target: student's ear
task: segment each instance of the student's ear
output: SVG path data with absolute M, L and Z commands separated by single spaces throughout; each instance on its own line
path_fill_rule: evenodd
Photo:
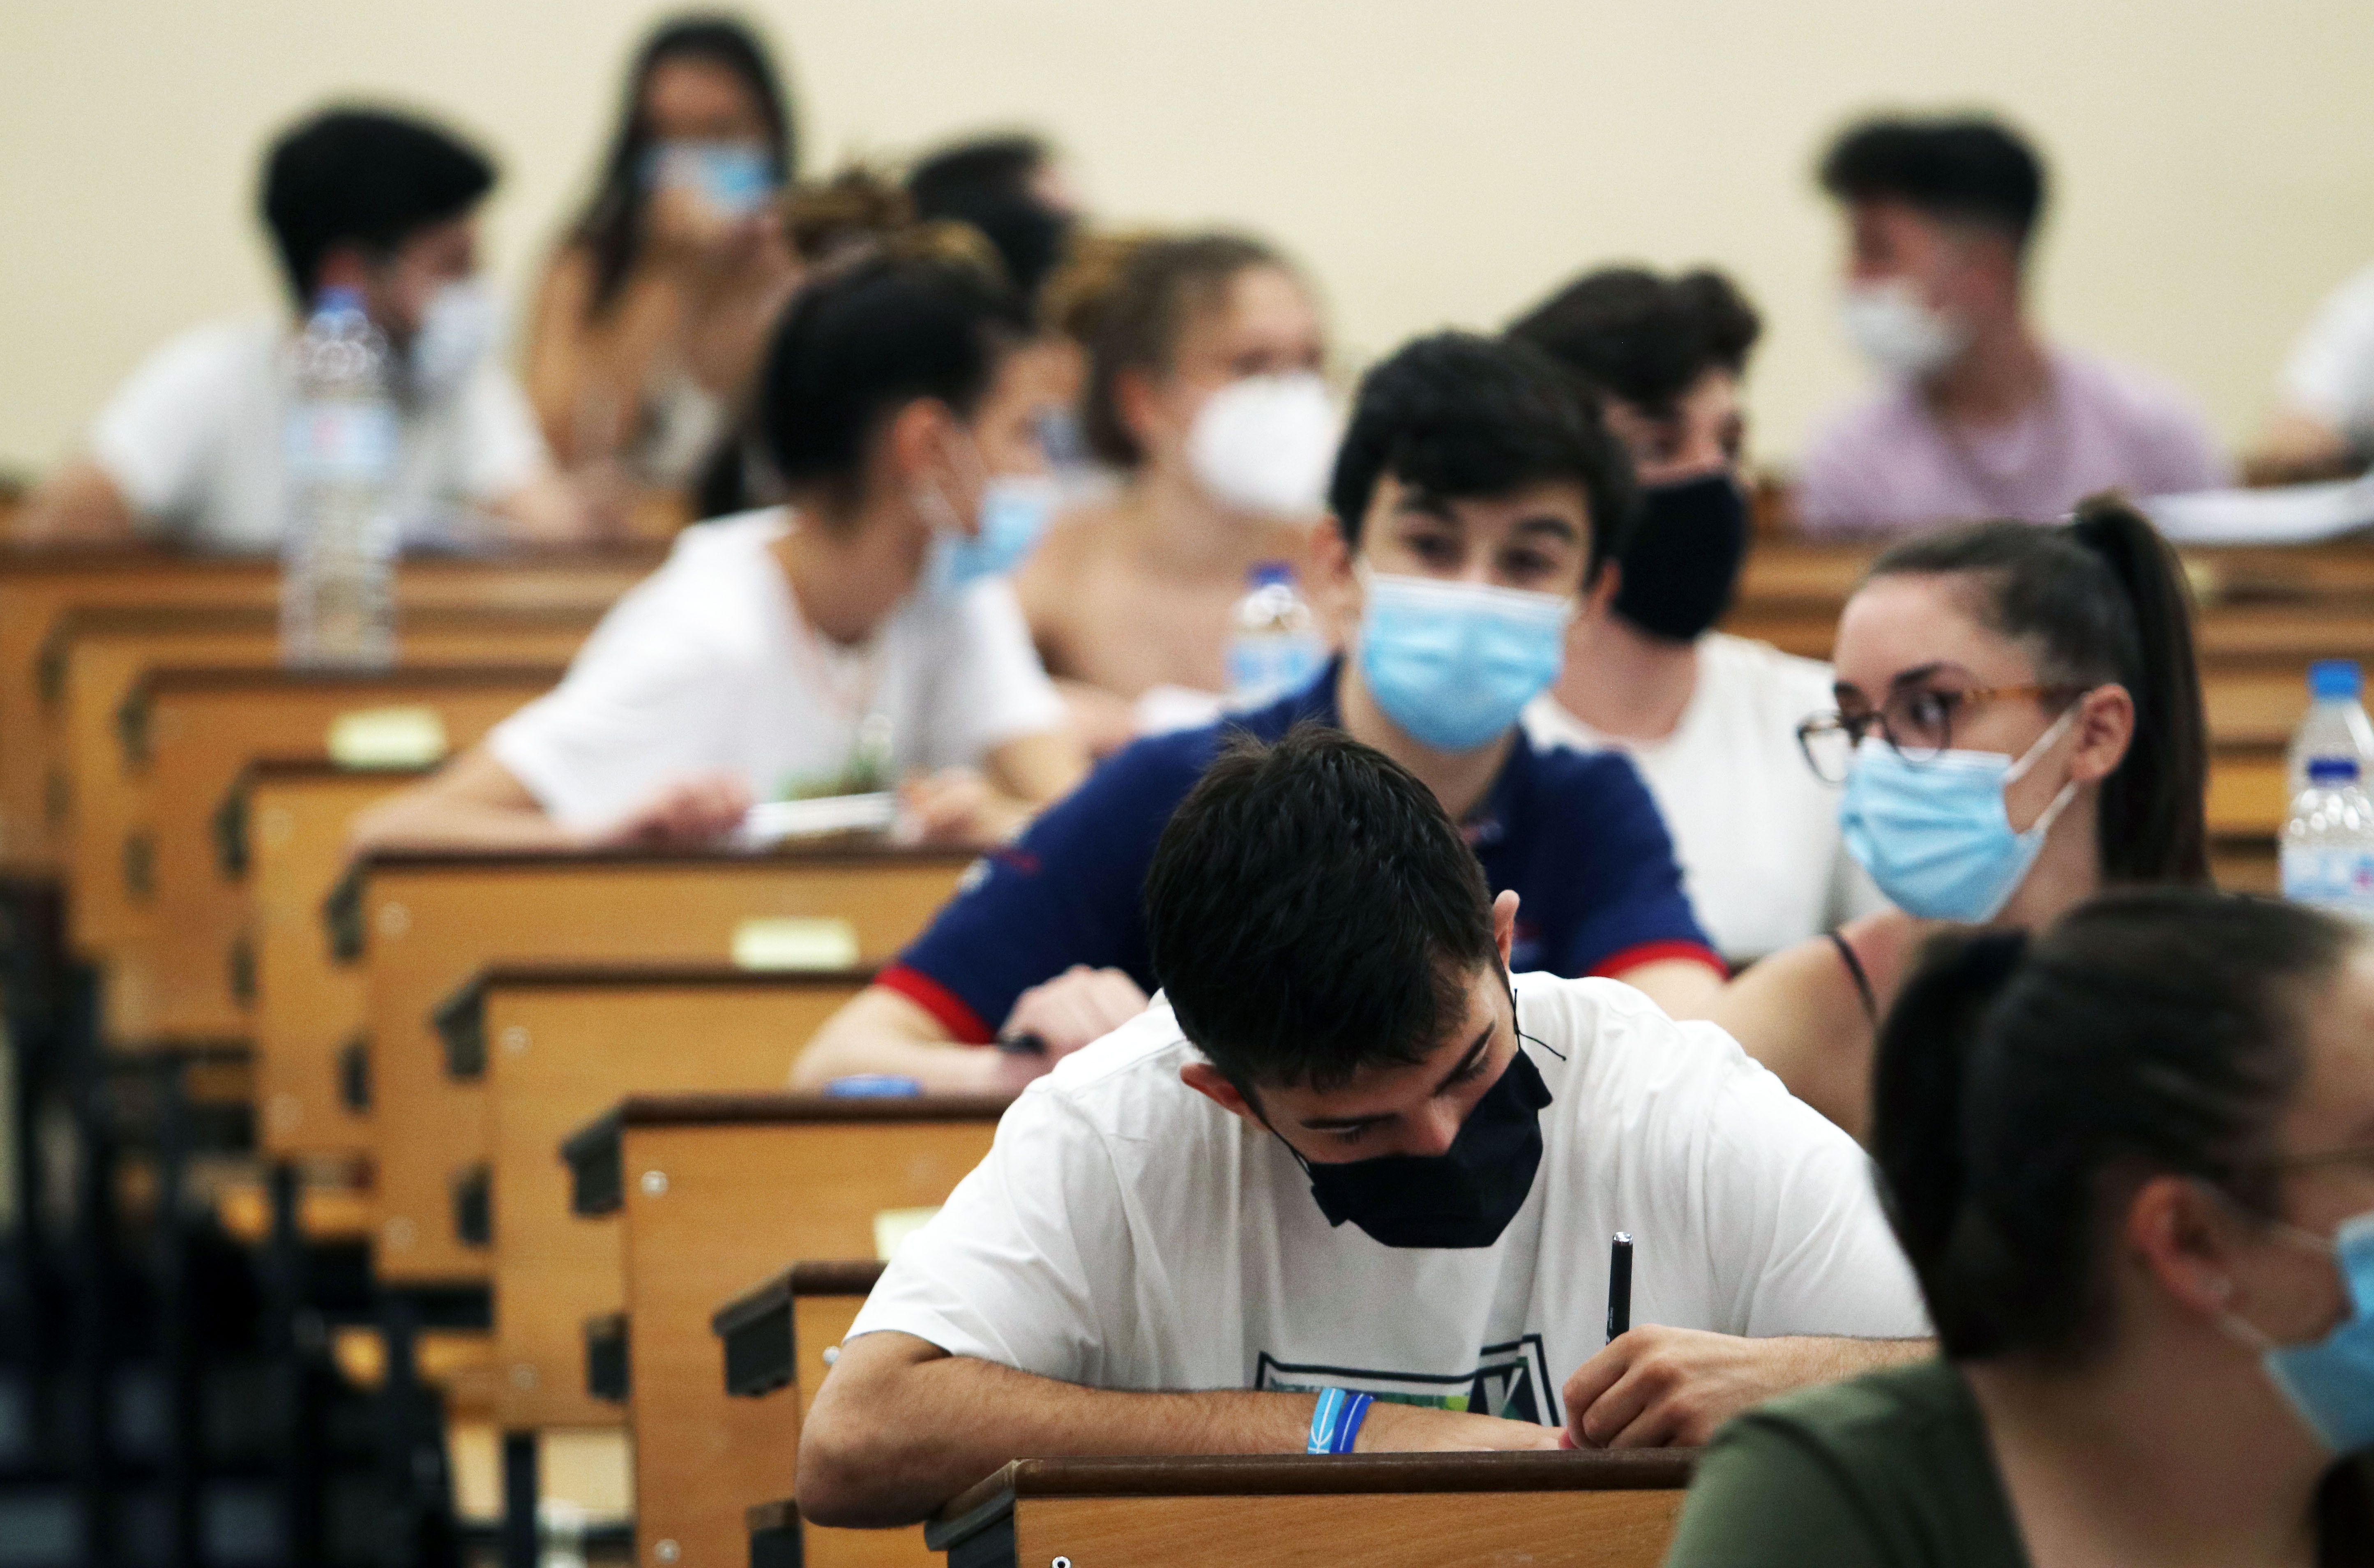
M 1111 387 L 1112 406 L 1124 430 L 1130 434 L 1142 454 L 1150 459 L 1161 445 L 1168 423 L 1155 377 L 1141 368 L 1125 368 L 1115 371 Z
M 2092 784 L 2109 776 L 2121 762 L 2134 738 L 2135 714 L 2133 698 L 2123 687 L 2114 684 L 2094 690 L 2083 698 L 2072 724 L 2075 733 L 2071 765 L 2071 779 L 2080 784 Z
M 953 413 L 936 398 L 920 397 L 904 404 L 883 429 L 879 448 L 887 478 L 903 494 L 931 487 L 961 515 L 970 515 L 967 501 L 977 480 L 968 479 L 954 454 L 963 434 Z
M 1231 1082 L 1215 1067 L 1204 1061 L 1187 1064 L 1180 1069 L 1181 1079 L 1187 1086 L 1209 1099 L 1223 1109 L 1258 1127 L 1266 1126 L 1258 1113 Z
M 1509 968 L 1513 949 L 1513 937 L 1520 902 L 1519 894 L 1514 890 L 1505 890 L 1495 898 L 1491 912 L 1494 940 L 1499 955 L 1504 972 Z
M 1612 557 L 1601 564 L 1597 576 L 1586 582 L 1581 592 L 1581 619 L 1602 619 L 1610 613 L 1614 600 L 1620 589 L 1622 571 L 1619 563 Z
M 1322 517 L 1310 525 L 1309 536 L 1310 581 L 1305 584 L 1305 597 L 1333 628 L 1338 645 L 1346 643 L 1359 620 L 1362 596 L 1355 569 L 1355 555 L 1336 520 L 1332 515 Z
M 2222 1212 L 2192 1179 L 2163 1174 L 2142 1183 L 2130 1202 L 2123 1234 L 2129 1256 L 2181 1308 L 2204 1320 L 2214 1319 L 2233 1305 L 2235 1291 L 2230 1240 L 2237 1220 Z

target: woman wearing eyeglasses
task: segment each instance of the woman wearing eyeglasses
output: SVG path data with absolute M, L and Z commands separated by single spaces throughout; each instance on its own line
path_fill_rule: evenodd
M 2364 931 L 2298 905 L 2161 888 L 2114 894 L 2086 904 L 2046 933 L 1965 933 L 1932 949 L 1890 1015 L 1878 1048 L 1872 1144 L 1891 1221 L 1920 1280 L 1944 1358 L 1782 1397 L 1723 1428 L 1699 1467 L 1667 1560 L 1672 1568 L 2054 1568 L 2070 1563 L 2360 1568 L 2374 1562 L 2374 953 Z
M 2037 930 L 2108 885 L 2206 882 L 2204 726 L 2181 563 L 2145 519 L 2124 502 L 2097 498 L 2063 526 L 1986 522 L 1917 537 L 1884 553 L 1843 609 L 1833 655 L 1839 712 L 1806 722 L 1799 734 L 1809 767 L 1842 787 L 1841 823 L 1847 846 L 1896 907 L 1766 959 L 1727 986 L 1709 1013 L 1802 1098 L 1859 1138 L 1866 1126 L 1873 1039 L 1921 937 L 1940 923 Z

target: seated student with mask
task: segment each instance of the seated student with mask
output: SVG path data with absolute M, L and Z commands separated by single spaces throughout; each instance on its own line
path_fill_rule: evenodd
M 1274 561 L 1304 572 L 1308 526 L 1320 513 L 1339 420 L 1322 379 L 1326 342 L 1317 303 L 1305 279 L 1268 246 L 1236 235 L 1212 233 L 1148 239 L 1133 249 L 1093 312 L 1081 430 L 1091 454 L 1126 476 L 1117 495 L 1066 516 L 1016 580 L 1035 641 L 1096 751 L 1105 755 L 1140 732 L 1210 719 L 1230 684 L 1226 663 L 1235 608 L 1254 569 Z
M 1400 760 L 1427 784 L 1474 843 L 1495 890 L 1516 890 L 1527 902 L 1516 936 L 1518 968 L 1625 978 L 1675 1012 L 1707 1002 L 1724 972 L 1690 914 L 1662 819 L 1627 761 L 1534 747 L 1516 724 L 1522 708 L 1556 678 L 1573 598 L 1597 580 L 1630 501 L 1623 459 L 1564 371 L 1532 348 L 1456 333 L 1419 338 L 1371 371 L 1363 383 L 1331 487 L 1334 518 L 1310 534 L 1322 604 L 1350 631 L 1348 654 L 1293 697 L 1202 729 L 1140 740 L 1112 759 L 957 897 L 915 944 L 818 1032 L 793 1070 L 804 1086 L 861 1072 L 907 1075 L 937 1091 L 1011 1091 L 1143 1008 L 1152 983 L 1139 890 L 1161 825 L 1234 730 L 1273 740 L 1301 721 L 1332 725 Z M 1037 1050 L 976 1050 L 1002 1038 Z
M 1925 1324 L 1857 1149 L 1707 1024 L 1676 1024 L 1628 985 L 1510 972 L 1522 912 L 1517 893 L 1490 895 L 1476 857 L 1432 790 L 1403 767 L 1333 729 L 1305 725 L 1274 746 L 1244 740 L 1217 760 L 1165 828 L 1146 880 L 1146 934 L 1165 1000 L 1030 1087 L 1003 1120 L 993 1149 L 928 1226 L 904 1243 L 852 1326 L 805 1422 L 797 1468 L 802 1515 L 830 1526 L 914 1520 L 1015 1456 L 1559 1448 L 1698 1444 L 1721 1420 L 1769 1395 L 1926 1354 Z M 1633 1238 L 1632 1331 L 1604 1343 L 1612 1235 Z
M 2374 1562 L 2374 973 L 2363 929 L 2292 904 L 2164 888 L 2115 894 L 2080 907 L 2046 933 L 1967 933 L 1932 950 L 1890 1016 L 1879 1051 L 1874 1149 L 1890 1215 L 1935 1320 L 1944 1357 L 1774 1400 L 1727 1426 L 1698 1468 L 1667 1562 L 1675 1568 L 2024 1568 L 2081 1563 L 2358 1568 Z
M 682 535 L 664 566 L 612 608 L 556 690 L 501 723 L 477 749 L 360 819 L 358 844 L 559 846 L 707 841 L 735 828 L 754 801 L 888 789 L 912 772 L 905 804 L 926 839 L 983 843 L 1004 836 L 1076 782 L 1087 765 L 1002 576 L 1044 523 L 1033 381 L 1022 353 L 1029 324 L 1011 295 L 979 273 L 928 256 L 894 254 L 861 261 L 804 290 L 777 329 L 760 375 L 758 419 L 793 504 L 698 525 Z
M 1754 310 L 1724 277 L 1706 270 L 1670 279 L 1639 268 L 1609 268 L 1580 277 L 1510 325 L 1510 336 L 1536 344 L 1574 371 L 1602 396 L 1609 428 L 1626 442 L 1642 491 L 1632 530 L 1602 591 L 1587 596 L 1569 634 L 1565 669 L 1549 693 L 1527 709 L 1527 727 L 1537 742 L 1621 750 L 1639 770 L 1672 832 L 1694 910 L 1726 959 L 1749 961 L 1885 905 L 1845 852 L 1837 819 L 1837 791 L 1806 770 L 1794 737 L 1799 722 L 1832 707 L 1830 668 L 1759 643 L 1710 631 L 1729 607 L 1750 542 L 1750 524 L 1737 476 L 1744 433 L 1739 384 L 1761 325 Z
M 491 528 L 516 536 L 561 540 L 585 532 L 587 513 L 552 467 L 523 395 L 498 360 L 496 305 L 478 272 L 479 208 L 496 176 L 484 156 L 437 127 L 405 115 L 337 110 L 302 123 L 277 140 L 266 159 L 261 206 L 300 319 L 335 289 L 352 293 L 392 352 L 399 445 L 394 508 L 407 543 L 466 542 Z M 287 524 L 286 420 L 291 391 L 288 348 L 303 321 L 276 317 L 202 325 L 168 343 L 141 364 L 96 419 L 85 454 L 65 463 L 28 503 L 15 525 L 18 537 L 62 542 L 120 542 L 141 536 L 220 550 L 275 551 Z

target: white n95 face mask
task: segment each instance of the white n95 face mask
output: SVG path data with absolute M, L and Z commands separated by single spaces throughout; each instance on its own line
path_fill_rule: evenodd
M 1342 419 L 1322 378 L 1312 372 L 1240 378 L 1208 397 L 1190 430 L 1186 453 L 1192 475 L 1208 496 L 1229 509 L 1268 517 L 1308 518 L 1323 511 L 1326 489 L 1342 429 Z
M 413 399 L 424 404 L 437 404 L 457 395 L 481 362 L 494 351 L 503 333 L 503 313 L 499 297 L 483 278 L 474 277 L 442 285 L 432 297 L 405 354 L 405 382 Z
M 1951 362 L 1968 344 L 1968 330 L 1952 316 L 1925 305 L 1914 285 L 1903 277 L 1848 284 L 1839 301 L 1840 319 L 1847 337 L 1860 352 L 1884 371 L 1916 380 L 1931 375 Z

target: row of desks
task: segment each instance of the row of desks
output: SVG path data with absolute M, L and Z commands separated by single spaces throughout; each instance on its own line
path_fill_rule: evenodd
M 324 753 L 330 727 L 358 710 L 425 709 L 458 747 L 548 684 L 604 603 L 650 567 L 649 557 L 407 567 L 405 667 L 376 678 L 293 678 L 272 668 L 270 568 L 251 563 L 0 559 L 0 849 L 15 870 L 68 877 L 76 939 L 108 970 L 110 1032 L 118 1042 L 235 1040 L 253 1043 L 260 1143 L 270 1157 L 367 1174 L 356 1191 L 382 1280 L 421 1293 L 485 1291 L 491 1326 L 452 1374 L 455 1399 L 514 1431 L 632 1426 L 644 1561 L 733 1564 L 802 1535 L 780 1506 L 746 1539 L 746 1510 L 787 1497 L 802 1397 L 733 1397 L 712 1315 L 791 1262 L 872 1257 L 911 1212 L 934 1206 L 988 1146 L 997 1105 L 834 1102 L 777 1094 L 799 1043 L 930 916 L 965 868 L 965 857 L 840 848 L 783 855 L 377 856 L 347 875 L 342 845 L 354 813 L 418 776 L 417 768 L 337 766 Z M 2222 877 L 2253 886 L 2273 881 L 2272 830 L 2282 810 L 2280 757 L 2308 658 L 2374 644 L 2374 556 L 2334 551 L 2213 561 L 2219 596 L 2202 622 L 2218 763 L 2210 803 Z M 1252 1470 L 1210 1469 L 1205 1479 L 1027 1466 L 940 1533 L 949 1550 L 1092 1563 L 1116 1552 L 1088 1501 L 1255 1487 Z M 1863 559 L 1847 552 L 1764 550 L 1733 624 L 1817 653 Z M 1417 1497 L 1515 1482 L 1428 1482 L 1351 1465 L 1259 1482 L 1323 1519 L 1351 1492 Z M 917 1532 L 805 1532 L 815 1561 L 916 1562 L 927 1554 Z M 821 1292 L 800 1333 L 817 1373 L 857 1298 Z M 1283 1512 L 1239 1543 L 1258 1558 L 1288 1528 Z M 1516 1490 L 1591 1489 L 1579 1468 Z

